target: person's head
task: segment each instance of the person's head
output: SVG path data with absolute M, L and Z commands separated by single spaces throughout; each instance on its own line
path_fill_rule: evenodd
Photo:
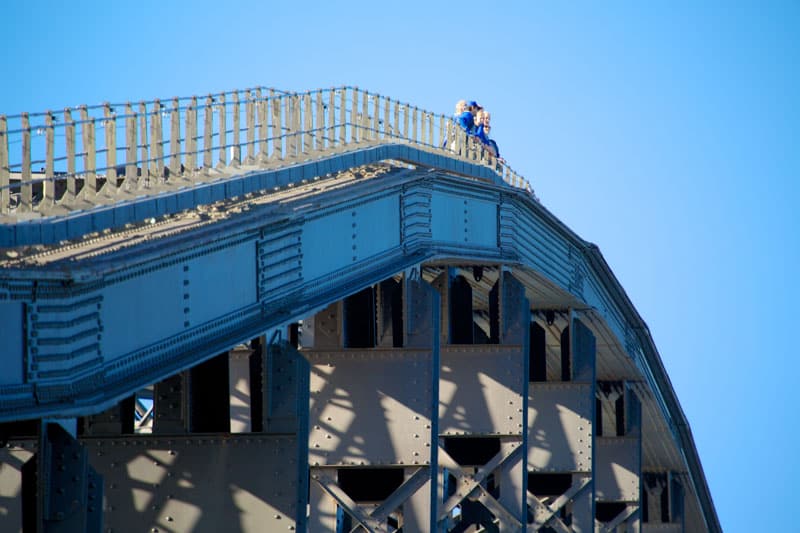
M 460 100 L 456 103 L 455 110 L 456 115 L 459 115 L 466 111 L 467 111 L 467 104 L 466 100 Z
M 475 116 L 482 108 L 475 100 L 468 102 L 467 106 L 467 110 L 469 111 Z
M 475 120 L 477 125 L 483 125 L 485 130 L 488 130 L 490 126 L 490 113 L 484 109 L 480 109 L 477 113 Z

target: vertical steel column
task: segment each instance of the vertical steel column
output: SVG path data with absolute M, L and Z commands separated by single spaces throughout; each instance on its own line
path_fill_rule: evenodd
M 303 95 L 302 101 L 304 128 L 302 149 L 304 154 L 309 154 L 313 149 L 316 143 L 316 135 L 313 131 L 313 116 L 311 94 L 308 92 Z
M 116 112 L 111 107 L 110 103 L 106 102 L 103 107 L 105 120 L 103 122 L 106 151 L 106 186 L 117 188 L 116 158 Z
M 212 153 L 213 117 L 213 99 L 211 95 L 207 95 L 205 102 L 204 110 L 203 163 L 203 171 L 208 172 L 212 167 Z
M 152 147 L 151 151 L 153 158 L 151 165 L 151 175 L 156 182 L 159 182 L 165 178 L 164 172 L 165 164 L 164 159 L 163 126 L 162 113 L 163 105 L 160 100 L 156 99 L 153 106 L 153 115 L 151 121 L 151 133 Z
M 82 128 L 82 149 L 84 157 L 84 184 L 83 188 L 84 196 L 89 195 L 94 196 L 98 190 L 97 177 L 95 133 L 95 126 L 94 119 L 89 117 L 87 106 L 83 105 L 80 109 Z
M 360 140 L 367 140 L 372 138 L 372 134 L 370 126 L 370 121 L 368 105 L 369 101 L 369 91 L 364 91 L 362 95 L 362 103 L 361 120 L 359 126 L 361 127 Z
M 150 154 L 152 150 L 148 141 L 148 114 L 145 102 L 140 102 L 139 107 L 139 121 L 140 155 L 140 160 L 139 164 L 141 171 L 141 178 L 145 183 L 149 183 L 151 178 L 150 167 Z M 152 135 L 149 137 L 152 139 Z
M 527 325 L 529 314 L 524 288 L 510 273 L 501 271 L 497 281 L 499 300 L 496 311 L 500 344 L 450 345 L 443 347 L 441 357 L 439 426 L 440 466 L 442 479 L 455 478 L 455 485 L 443 493 L 444 504 L 438 514 L 440 527 L 452 527 L 453 511 L 458 505 L 462 506 L 461 530 L 470 525 L 494 527 L 490 522 L 492 515 L 500 520 L 499 531 L 521 531 L 527 522 L 526 502 L 526 443 L 527 353 Z M 446 320 L 444 314 L 454 315 L 459 305 L 450 290 L 450 273 L 444 272 L 436 282 L 442 293 L 442 329 L 465 328 L 472 325 L 471 311 L 467 326 L 459 325 L 466 318 L 453 316 Z M 464 292 L 455 287 L 454 292 Z
M 567 527 L 562 519 L 562 513 L 567 514 L 573 532 L 594 532 L 595 509 L 594 500 L 595 406 L 595 340 L 590 330 L 570 312 L 565 323 L 548 319 L 548 331 L 561 340 L 562 357 L 561 372 L 548 372 L 553 381 L 529 383 L 528 408 L 528 453 L 529 483 L 528 504 L 533 520 L 531 525 L 534 529 L 546 526 L 560 530 Z M 558 336 L 554 330 L 563 327 Z
M 384 98 L 383 126 L 381 138 L 384 139 L 391 135 L 390 116 L 390 98 Z
M 75 126 L 70 109 L 65 107 L 64 112 L 66 156 L 67 171 L 66 188 L 66 195 L 73 197 L 77 194 L 76 169 L 76 147 Z
M 245 112 L 246 116 L 246 132 L 247 152 L 247 156 L 245 163 L 249 165 L 253 164 L 255 159 L 255 113 L 252 92 L 249 88 L 246 92 Z
M 231 161 L 231 165 L 235 167 L 241 165 L 241 148 L 240 135 L 241 131 L 240 118 L 240 110 L 239 91 L 237 90 L 233 92 L 233 108 L 232 112 L 233 116 L 233 131 Z
M 153 434 L 165 434 L 174 433 L 179 434 L 186 433 L 188 428 L 187 381 L 186 373 L 181 372 L 155 384 L 153 394 L 155 417 L 153 427 Z
M 197 168 L 197 97 L 193 95 L 186 110 L 185 123 L 186 149 L 186 158 L 185 172 L 189 175 L 193 174 Z
M 418 109 L 415 105 L 412 112 L 411 123 L 411 133 L 408 139 L 412 141 L 416 144 L 418 140 Z M 406 108 L 407 113 L 409 108 Z
M 314 316 L 314 348 L 303 351 L 311 365 L 309 437 L 309 459 L 311 478 L 309 532 L 336 531 L 338 517 L 351 528 L 360 524 L 372 531 L 388 531 L 390 519 L 406 533 L 435 532 L 438 503 L 436 479 L 438 453 L 436 448 L 438 396 L 438 300 L 436 292 L 419 279 L 405 283 L 405 302 L 406 346 L 391 353 L 370 348 L 352 349 L 338 348 L 346 341 L 341 334 L 347 317 L 342 315 L 343 305 L 338 302 Z M 351 309 L 346 312 L 370 316 L 370 312 Z M 390 291 L 379 293 L 398 303 Z M 367 307 L 373 306 L 372 299 L 365 299 L 360 303 Z M 379 303 L 379 307 L 386 308 L 389 304 Z M 369 499 L 379 505 L 368 504 Z
M 47 110 L 45 114 L 46 127 L 45 134 L 46 151 L 45 166 L 45 180 L 42 184 L 43 201 L 43 205 L 49 207 L 55 204 L 56 189 L 55 191 L 56 184 L 54 174 L 54 117 L 51 111 Z
M 256 103 L 258 115 L 259 133 L 259 159 L 262 163 L 267 161 L 268 157 L 268 118 L 268 102 L 263 96 L 261 88 L 256 89 Z
M 33 198 L 31 181 L 32 177 L 31 168 L 31 142 L 30 121 L 28 113 L 23 113 L 21 118 L 22 132 L 22 166 L 20 174 L 20 199 L 19 210 L 24 212 L 32 210 L 32 198 Z
M 42 421 L 37 453 L 31 457 L 22 469 L 23 517 L 23 529 L 27 531 L 55 533 L 80 531 L 90 533 L 101 533 L 103 526 L 103 479 L 89 463 L 87 450 L 59 424 Z
M 137 124 L 136 117 L 133 111 L 132 104 L 128 102 L 125 109 L 126 145 L 126 154 L 125 177 L 123 185 L 127 188 L 137 189 L 136 139 L 137 135 L 136 128 Z
M 172 102 L 172 107 L 170 115 L 170 142 L 169 146 L 170 150 L 170 178 L 175 179 L 181 172 L 181 159 L 180 114 L 179 101 L 176 96 Z
M 379 138 L 380 124 L 380 117 L 379 119 L 380 108 L 379 104 L 380 100 L 380 95 L 376 94 L 373 97 L 373 113 L 371 125 L 372 132 L 371 137 L 373 140 L 377 140 Z
M 402 108 L 403 118 L 403 122 L 402 137 L 405 141 L 410 139 L 409 128 L 409 104 L 403 104 Z
M 343 146 L 347 143 L 346 132 L 347 127 L 346 126 L 347 121 L 346 118 L 346 97 L 347 87 L 341 87 L 340 92 L 340 97 L 338 119 L 337 123 L 339 130 L 339 145 Z
M 219 96 L 218 110 L 219 143 L 217 168 L 223 168 L 227 166 L 227 156 L 226 152 L 228 148 L 227 139 L 227 114 L 225 93 L 221 93 Z
M 352 143 L 358 142 L 359 138 L 358 103 L 359 95 L 359 91 L 357 87 L 355 87 L 351 90 L 352 96 L 352 100 L 350 114 L 350 139 Z
M 272 126 L 273 148 L 272 157 L 279 160 L 284 160 L 284 153 L 283 144 L 284 136 L 282 124 L 282 107 L 285 100 L 284 96 L 276 97 L 272 93 Z
M 249 433 L 252 429 L 251 405 L 252 401 L 251 388 L 250 359 L 254 350 L 248 349 L 234 349 L 229 352 L 228 372 L 229 384 L 229 409 L 230 433 Z
M 329 91 L 328 100 L 329 98 L 328 107 L 328 115 L 326 119 L 327 128 L 326 133 L 327 147 L 334 148 L 336 145 L 336 114 L 335 110 L 336 104 L 336 91 L 332 87 Z
M 320 88 L 316 93 L 315 104 L 316 102 L 316 107 L 314 141 L 313 149 L 320 151 L 324 150 L 326 145 L 325 141 L 326 135 L 327 137 L 325 126 L 325 112 L 323 98 L 323 92 Z

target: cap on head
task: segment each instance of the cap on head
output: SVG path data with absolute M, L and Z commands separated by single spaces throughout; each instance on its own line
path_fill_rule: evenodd
M 477 102 L 473 100 L 474 101 L 469 101 L 468 106 L 470 107 L 474 107 L 478 109 L 482 109 L 482 108 Z

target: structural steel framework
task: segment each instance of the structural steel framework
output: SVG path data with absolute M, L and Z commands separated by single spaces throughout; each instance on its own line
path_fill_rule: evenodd
M 541 205 L 527 182 L 458 131 L 449 119 L 364 91 L 346 87 L 298 94 L 259 89 L 189 99 L 85 108 L 75 120 L 71 111 L 0 118 L 0 439 L 0 529 L 34 531 L 576 531 L 721 531 L 688 426 L 647 329 L 595 246 L 582 240 Z

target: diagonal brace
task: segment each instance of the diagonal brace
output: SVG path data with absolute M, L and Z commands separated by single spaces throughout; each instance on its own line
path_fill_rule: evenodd
M 556 515 L 562 507 L 581 493 L 591 482 L 591 478 L 587 476 L 582 478 L 571 486 L 566 492 L 561 495 L 548 505 L 540 500 L 532 494 L 528 494 L 528 504 L 541 512 L 544 519 L 536 520 L 528 529 L 534 531 L 552 521 L 554 527 L 560 531 L 567 532 L 571 530 Z
M 600 533 L 608 533 L 612 532 L 620 525 L 626 522 L 638 510 L 639 506 L 631 503 L 627 505 L 625 509 L 618 514 L 613 520 L 605 524 L 599 524 L 600 527 L 595 529 Z
M 521 453 L 522 445 L 514 448 L 511 452 L 504 456 L 502 451 L 495 455 L 492 459 L 479 469 L 475 475 L 466 474 L 458 463 L 440 447 L 438 451 L 440 466 L 448 469 L 457 479 L 459 486 L 455 494 L 446 501 L 438 515 L 437 522 L 442 522 L 463 499 L 474 494 L 479 501 L 505 523 L 519 528 L 523 527 L 518 519 L 489 494 L 481 485 L 488 476 L 505 463 Z

